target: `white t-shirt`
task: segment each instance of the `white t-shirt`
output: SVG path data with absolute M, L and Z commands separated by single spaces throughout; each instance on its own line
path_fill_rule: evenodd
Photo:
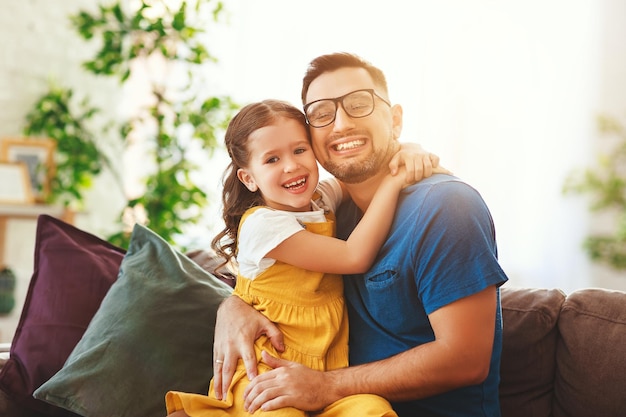
M 266 258 L 266 254 L 285 240 L 303 229 L 302 223 L 326 222 L 325 213 L 330 212 L 335 212 L 343 197 L 340 185 L 334 177 L 318 183 L 317 191 L 321 198 L 312 202 L 312 210 L 305 212 L 296 212 L 277 210 L 266 207 L 260 208 L 250 215 L 240 227 L 238 238 L 238 247 L 237 262 L 240 275 L 252 280 L 276 262 L 273 258 Z

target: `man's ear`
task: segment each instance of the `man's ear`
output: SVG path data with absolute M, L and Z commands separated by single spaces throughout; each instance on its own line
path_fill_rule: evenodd
M 254 179 L 250 173 L 246 170 L 242 168 L 241 168 L 237 170 L 237 176 L 240 181 L 248 188 L 248 190 L 254 193 L 258 190 L 258 187 L 255 182 Z
M 391 107 L 392 115 L 392 130 L 394 137 L 396 140 L 400 137 L 402 129 L 403 117 L 403 110 L 400 104 L 396 104 Z

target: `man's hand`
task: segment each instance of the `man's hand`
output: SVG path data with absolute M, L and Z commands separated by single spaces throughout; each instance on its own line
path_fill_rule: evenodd
M 406 183 L 411 184 L 419 181 L 424 178 L 430 177 L 434 173 L 438 173 L 451 174 L 451 172 L 439 165 L 439 156 L 426 151 L 419 144 L 413 143 L 402 143 L 400 149 L 392 158 L 389 164 L 390 173 L 395 176 L 398 172 L 400 167 L 404 166 L 406 170 Z
M 284 348 L 283 335 L 271 321 L 236 296 L 232 296 L 222 302 L 217 312 L 213 352 L 214 364 L 214 380 L 215 394 L 218 399 L 224 398 L 232 380 L 239 358 L 243 358 L 248 378 L 253 379 L 257 374 L 257 360 L 254 349 L 254 341 L 262 335 L 267 336 L 276 350 L 282 352 Z
M 264 373 L 253 379 L 244 392 L 244 409 L 250 413 L 260 409 L 268 411 L 290 406 L 306 411 L 320 410 L 340 398 L 339 396 L 333 397 L 331 386 L 333 378 L 332 373 L 316 371 L 298 363 L 276 358 L 263 351 L 262 356 L 263 362 L 275 369 Z

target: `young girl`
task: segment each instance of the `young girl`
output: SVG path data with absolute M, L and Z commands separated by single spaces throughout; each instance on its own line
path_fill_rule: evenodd
M 362 273 L 368 269 L 385 239 L 392 222 L 399 192 L 406 184 L 404 174 L 388 175 L 380 186 L 366 213 L 347 241 L 334 238 L 335 228 L 333 213 L 345 195 L 340 184 L 335 178 L 319 183 L 318 165 L 312 150 L 304 116 L 300 110 L 282 101 L 266 100 L 245 106 L 232 120 L 224 137 L 231 161 L 224 178 L 223 215 L 226 227 L 213 241 L 216 251 L 227 259 L 236 257 L 238 273 L 234 294 L 259 310 L 279 326 L 284 335 L 285 352 L 277 352 L 265 336 L 258 339 L 255 346 L 260 373 L 271 369 L 260 360 L 262 350 L 320 371 L 348 366 L 348 320 L 344 304 L 342 274 Z M 241 359 L 225 400 L 216 399 L 212 379 L 208 396 L 170 391 L 166 396 L 167 411 L 173 416 L 207 416 L 248 415 L 243 406 L 243 393 L 248 382 Z M 340 400 L 314 415 L 335 416 L 397 416 L 386 400 L 376 395 L 355 395 Z M 272 416 L 309 416 L 304 412 L 290 407 L 270 412 Z M 255 414 L 270 414 L 259 410 Z

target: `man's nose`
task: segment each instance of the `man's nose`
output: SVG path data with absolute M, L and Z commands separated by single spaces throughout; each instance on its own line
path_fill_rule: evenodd
M 354 127 L 354 119 L 349 116 L 344 109 L 342 105 L 337 107 L 333 129 L 334 131 L 339 132 L 350 129 Z

